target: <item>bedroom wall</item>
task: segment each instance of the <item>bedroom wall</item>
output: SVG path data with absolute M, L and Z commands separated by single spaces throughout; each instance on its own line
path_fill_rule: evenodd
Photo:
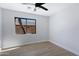
M 2 30 L 1 32 L 2 27 L 1 26 L 2 25 L 1 22 L 2 24 L 1 19 L 2 21 L 1 16 L 1 9 L 0 7 L 0 48 L 1 50 L 1 45 L 2 35 L 1 37 L 2 33 Z
M 50 30 L 50 41 L 68 50 L 69 50 L 74 53 L 78 55 L 79 55 L 79 4 L 74 4 L 68 8 L 65 9 L 60 11 L 61 12 L 54 13 L 56 14 L 51 15 L 49 23 L 50 27 L 48 28 L 50 28 L 49 32 Z
M 49 17 L 38 15 L 26 13 L 22 12 L 14 11 L 6 9 L 2 9 L 2 27 L 3 31 L 2 29 L 3 41 L 3 48 L 7 48 L 21 45 L 32 43 L 39 42 L 48 41 L 48 29 L 49 31 L 48 26 L 49 19 L 48 21 Z M 16 34 L 15 29 L 14 17 L 18 17 L 31 18 L 36 19 L 36 34 L 26 34 L 22 35 L 20 34 Z

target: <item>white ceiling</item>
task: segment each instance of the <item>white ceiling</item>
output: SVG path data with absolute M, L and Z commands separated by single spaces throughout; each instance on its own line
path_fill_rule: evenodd
M 33 5 L 23 5 L 20 3 L 0 3 L 0 7 L 13 10 L 19 11 L 26 12 L 30 13 L 35 14 L 46 16 L 50 16 L 50 15 L 55 13 L 59 11 L 72 5 L 71 3 L 47 3 L 43 5 L 44 7 L 48 8 L 48 11 L 46 11 L 40 8 L 37 9 L 37 11 L 33 11 L 34 7 Z M 30 8 L 28 10 L 28 7 L 32 7 Z

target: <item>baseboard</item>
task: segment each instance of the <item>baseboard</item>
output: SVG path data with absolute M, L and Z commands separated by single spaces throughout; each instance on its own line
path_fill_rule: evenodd
M 21 48 L 19 47 L 13 47 L 15 48 L 10 48 L 2 50 L 1 52 L 4 52 L 14 50 L 18 48 Z
M 79 53 L 74 51 L 71 49 L 62 45 L 58 43 L 53 41 L 48 41 L 50 42 L 57 45 L 58 46 L 67 50 L 78 56 L 79 56 Z

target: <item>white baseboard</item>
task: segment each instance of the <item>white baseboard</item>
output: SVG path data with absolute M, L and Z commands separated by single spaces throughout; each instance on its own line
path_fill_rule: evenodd
M 78 56 L 79 56 L 79 53 L 74 51 L 71 49 L 58 43 L 56 42 L 50 41 L 51 43 L 56 44 L 56 45 L 65 49 L 73 53 Z
M 18 48 L 19 48 L 21 47 L 16 47 L 14 48 L 7 49 L 0 51 L 3 52 L 14 50 Z

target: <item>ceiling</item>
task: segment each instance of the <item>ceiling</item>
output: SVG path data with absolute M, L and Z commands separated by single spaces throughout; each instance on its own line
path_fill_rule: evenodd
M 50 16 L 50 15 L 62 10 L 65 8 L 66 8 L 72 5 L 71 3 L 47 3 L 43 5 L 44 7 L 48 8 L 48 11 L 46 11 L 40 8 L 37 8 L 37 11 L 32 10 L 34 9 L 34 6 L 32 5 L 22 5 L 22 3 L 0 3 L 0 7 L 13 10 L 24 12 L 35 14 L 40 15 L 46 16 Z M 29 8 L 30 7 L 32 8 Z

